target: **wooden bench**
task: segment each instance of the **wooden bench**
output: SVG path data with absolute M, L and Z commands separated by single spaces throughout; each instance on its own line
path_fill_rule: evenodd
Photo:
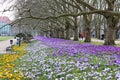
M 10 46 L 6 47 L 6 51 L 12 51 L 12 47 L 15 45 Z
M 9 47 L 6 47 L 6 51 L 11 51 L 12 50 L 11 46 L 7 46 Z

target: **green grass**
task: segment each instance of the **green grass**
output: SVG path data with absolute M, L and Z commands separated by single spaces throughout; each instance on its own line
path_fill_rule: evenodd
M 0 54 L 0 59 L 3 55 L 4 54 Z
M 120 47 L 120 44 L 118 44 L 116 45 Z
M 13 36 L 0 36 L 0 41 L 5 41 L 6 40 L 13 39 Z
M 101 42 L 97 42 L 95 41 L 90 43 L 93 43 L 91 44 L 99 45 L 103 45 L 105 43 Z
M 104 45 L 104 43 L 103 42 L 99 42 L 93 41 L 95 42 L 91 42 L 91 44 L 100 45 Z M 119 44 L 114 45 L 120 47 L 120 44 Z
M 103 45 L 103 42 L 92 41 L 91 44 L 99 45 Z M 86 43 L 82 40 L 80 40 L 80 43 Z
M 104 43 L 102 42 L 92 41 L 91 44 L 98 45 L 104 45 Z M 80 43 L 86 43 L 82 40 L 80 40 Z M 120 47 L 120 44 L 119 44 L 114 45 Z

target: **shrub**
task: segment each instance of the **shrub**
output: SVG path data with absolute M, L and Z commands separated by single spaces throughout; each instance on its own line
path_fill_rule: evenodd
M 24 33 L 20 33 L 15 36 L 17 37 L 25 37 L 25 34 Z
M 27 34 L 27 37 L 34 37 L 30 34 Z

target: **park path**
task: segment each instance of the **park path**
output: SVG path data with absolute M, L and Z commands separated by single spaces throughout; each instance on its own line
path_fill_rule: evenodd
M 6 53 L 6 48 L 9 46 L 11 46 L 10 42 L 10 40 L 14 40 L 13 41 L 13 44 L 16 44 L 17 40 L 15 39 L 12 39 L 4 41 L 0 41 L 0 54 L 2 54 Z

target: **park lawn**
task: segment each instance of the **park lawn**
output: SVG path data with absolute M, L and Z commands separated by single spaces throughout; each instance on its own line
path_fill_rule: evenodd
M 6 40 L 13 39 L 13 36 L 0 36 L 0 41 L 5 41 Z
M 92 41 L 91 44 L 98 45 L 104 45 L 104 43 L 102 42 Z M 83 40 L 79 40 L 81 41 L 79 42 L 84 44 L 85 42 Z M 120 44 L 119 44 L 114 45 L 120 47 Z
M 97 45 L 104 45 L 104 43 L 103 42 L 99 42 L 96 41 L 92 42 L 92 44 Z M 114 45 L 120 47 L 120 44 L 119 44 Z
M 120 47 L 120 44 L 117 44 L 118 47 Z
M 105 43 L 102 42 L 92 41 L 91 44 L 98 45 L 103 45 Z M 80 40 L 80 43 L 84 44 L 85 42 L 82 40 Z

